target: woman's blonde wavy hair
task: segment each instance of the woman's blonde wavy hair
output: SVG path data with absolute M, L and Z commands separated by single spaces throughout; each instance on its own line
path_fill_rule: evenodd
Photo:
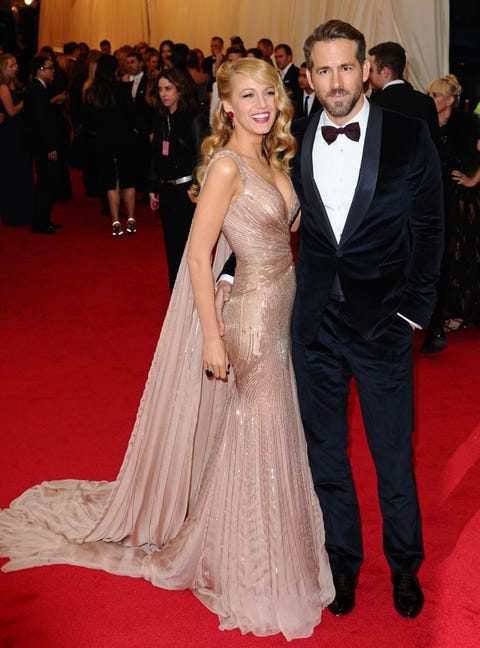
M 452 74 L 448 74 L 431 82 L 427 88 L 427 93 L 434 93 L 434 92 L 453 97 L 455 100 L 453 106 L 457 107 L 459 103 L 462 90 L 462 88 L 456 76 Z
M 231 98 L 234 78 L 238 74 L 242 74 L 253 79 L 258 82 L 273 87 L 275 91 L 275 104 L 277 108 L 277 115 L 271 130 L 263 136 L 263 153 L 273 168 L 289 171 L 289 162 L 296 152 L 297 144 L 290 131 L 290 127 L 294 111 L 289 97 L 285 89 L 280 75 L 272 65 L 260 59 L 248 58 L 242 58 L 232 62 L 225 62 L 220 66 L 216 77 L 219 99 L 218 103 L 213 112 L 211 124 L 212 133 L 203 142 L 201 148 L 203 159 L 196 172 L 198 182 L 201 184 L 204 178 L 207 165 L 215 153 L 225 147 L 231 137 L 233 130 L 232 124 L 223 107 L 223 101 Z

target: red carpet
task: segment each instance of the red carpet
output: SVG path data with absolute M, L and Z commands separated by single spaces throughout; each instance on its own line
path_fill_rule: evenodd
M 26 229 L 0 228 L 0 331 L 1 419 L 0 507 L 4 507 L 26 488 L 42 480 L 64 478 L 115 479 L 128 440 L 169 297 L 160 221 L 144 207 L 138 207 L 138 234 L 113 240 L 108 219 L 101 216 L 98 201 L 84 198 L 77 187 L 75 201 L 56 206 L 53 220 L 65 226 L 56 236 L 33 235 Z M 375 647 L 475 648 L 480 642 L 480 562 L 478 555 L 480 532 L 480 406 L 478 371 L 480 364 L 480 330 L 468 329 L 450 335 L 447 351 L 432 357 L 416 357 L 417 412 L 416 459 L 427 557 L 420 574 L 426 597 L 425 609 L 416 620 L 403 620 L 393 609 L 387 565 L 382 555 L 380 524 L 373 469 L 362 431 L 358 403 L 352 405 L 352 457 L 363 517 L 366 560 L 361 573 L 355 611 L 340 620 L 327 613 L 310 640 L 294 641 L 292 645 L 368 648 Z M 165 592 L 141 581 L 73 567 L 53 566 L 0 575 L 0 648 L 110 648 L 286 646 L 287 642 L 279 637 L 263 638 L 218 631 L 216 617 L 206 610 L 190 592 Z

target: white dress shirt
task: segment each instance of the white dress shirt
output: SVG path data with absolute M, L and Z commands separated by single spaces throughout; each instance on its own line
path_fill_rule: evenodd
M 342 234 L 358 181 L 359 173 L 362 159 L 367 125 L 370 108 L 368 100 L 364 99 L 364 103 L 359 113 L 347 123 L 358 122 L 360 126 L 360 138 L 358 142 L 351 140 L 344 134 L 339 134 L 337 138 L 332 144 L 328 145 L 321 132 L 321 127 L 325 125 L 337 126 L 322 112 L 317 129 L 312 152 L 314 179 L 325 207 L 333 232 L 338 243 L 340 242 Z M 417 323 L 413 322 L 398 312 L 397 314 L 415 328 L 421 328 Z
M 308 94 L 304 89 L 303 94 L 302 112 L 304 111 L 305 103 L 305 101 L 308 101 L 307 106 L 307 110 L 306 115 L 309 115 L 311 111 L 312 106 L 315 99 L 315 93 L 313 92 L 309 94 Z
M 130 75 L 130 81 L 134 83 L 132 83 L 132 88 L 131 90 L 133 99 L 137 98 L 136 97 L 137 92 L 139 84 L 144 73 L 142 70 L 141 72 L 136 75 Z
M 358 180 L 362 158 L 366 131 L 370 107 L 368 102 L 365 98 L 363 105 L 360 111 L 347 123 L 358 122 L 360 126 L 360 138 L 358 142 L 351 140 L 344 134 L 340 134 L 332 144 L 328 145 L 321 132 L 321 127 L 325 125 L 337 126 L 328 117 L 325 112 L 321 114 L 313 147 L 312 155 L 314 179 L 323 202 L 336 239 L 339 244 Z
M 285 77 L 285 76 L 292 65 L 294 63 L 290 63 L 281 70 L 279 70 L 282 81 Z

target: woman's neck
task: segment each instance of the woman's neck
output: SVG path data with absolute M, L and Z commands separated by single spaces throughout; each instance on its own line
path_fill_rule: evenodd
M 234 131 L 228 145 L 230 148 L 243 157 L 263 163 L 267 162 L 262 149 L 263 136 L 257 136 L 253 134 L 243 134 L 240 136 Z
M 439 126 L 441 127 L 446 125 L 450 117 L 452 112 L 452 109 L 453 108 L 449 107 L 444 110 L 440 112 L 438 116 L 439 120 Z

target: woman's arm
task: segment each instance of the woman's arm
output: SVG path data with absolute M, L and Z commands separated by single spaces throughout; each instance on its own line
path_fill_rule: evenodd
M 203 349 L 203 370 L 209 369 L 213 371 L 215 378 L 227 380 L 228 358 L 218 325 L 214 302 L 214 279 L 211 266 L 211 255 L 218 238 L 226 212 L 232 199 L 241 192 L 241 181 L 237 164 L 230 158 L 224 157 L 217 160 L 210 169 L 205 183 L 200 193 L 193 221 L 188 252 L 188 262 L 195 303 L 199 317 L 204 340 Z
M 11 96 L 11 94 L 6 84 L 0 84 L 0 99 L 3 104 L 6 113 L 11 117 L 13 117 L 19 112 L 23 109 L 23 101 L 20 101 L 18 104 L 14 105 Z
M 454 180 L 459 184 L 463 186 L 468 188 L 472 188 L 477 185 L 480 181 L 480 167 L 473 176 L 468 176 L 462 173 L 461 171 L 457 170 L 452 171 L 451 175 L 453 180 Z

